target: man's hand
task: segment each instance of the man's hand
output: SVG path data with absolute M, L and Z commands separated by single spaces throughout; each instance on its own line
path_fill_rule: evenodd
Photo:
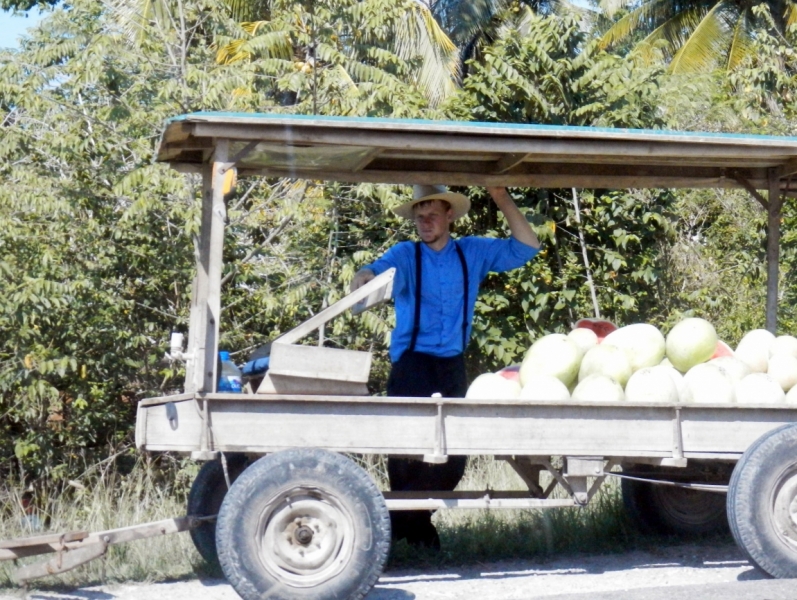
M 375 276 L 374 272 L 367 268 L 363 268 L 358 271 L 351 282 L 350 287 L 350 291 L 353 292 L 367 283 L 372 280 Z
M 521 242 L 527 245 L 537 248 L 541 245 L 536 235 L 531 228 L 526 218 L 520 211 L 505 188 L 501 187 L 487 187 L 486 189 L 499 209 L 506 217 L 512 237 Z

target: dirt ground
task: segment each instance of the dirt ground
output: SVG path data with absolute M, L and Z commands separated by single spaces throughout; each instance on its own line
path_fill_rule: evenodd
M 553 600 L 692 600 L 720 598 L 724 600 L 797 600 L 797 580 L 771 580 L 747 562 L 734 544 L 714 544 L 671 546 L 652 551 L 609 555 L 557 558 L 548 562 L 512 561 L 433 571 L 388 571 L 383 576 L 366 600 L 522 600 L 538 598 Z M 129 584 L 58 590 L 7 591 L 0 595 L 1 600 L 25 598 L 29 600 L 238 600 L 236 592 L 223 580 L 194 580 L 152 584 Z

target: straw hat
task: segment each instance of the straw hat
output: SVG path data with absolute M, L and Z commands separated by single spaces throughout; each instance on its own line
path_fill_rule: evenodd
M 469 211 L 471 204 L 469 199 L 464 195 L 457 193 L 449 192 L 445 186 L 437 185 L 413 185 L 413 199 L 399 206 L 392 211 L 396 214 L 401 217 L 412 220 L 414 216 L 412 208 L 416 204 L 425 201 L 438 199 L 448 202 L 451 206 L 455 220 L 463 216 Z

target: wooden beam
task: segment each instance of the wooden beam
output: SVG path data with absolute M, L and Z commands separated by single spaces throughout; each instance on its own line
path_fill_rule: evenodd
M 212 163 L 210 199 L 212 205 L 211 218 L 210 245 L 208 251 L 207 296 L 206 307 L 206 333 L 204 353 L 205 359 L 202 374 L 202 383 L 198 391 L 205 392 L 216 392 L 218 344 L 221 309 L 221 277 L 223 266 L 223 253 L 224 231 L 227 220 L 227 214 L 223 186 L 225 172 L 232 164 L 228 161 L 229 140 L 218 140 Z
M 767 288 L 766 311 L 766 329 L 775 335 L 777 332 L 777 317 L 779 282 L 779 261 L 780 239 L 781 232 L 780 223 L 782 211 L 783 199 L 780 194 L 780 169 L 772 168 L 769 174 L 769 191 L 767 237 L 767 247 L 766 251 L 767 261 Z
M 381 154 L 382 150 L 381 148 L 374 148 L 369 151 L 352 169 L 355 173 L 364 169 L 371 163 Z
M 249 154 L 259 143 L 257 140 L 254 140 L 249 142 L 237 153 L 229 160 L 229 166 L 225 167 L 223 172 L 226 173 L 229 169 L 234 168 L 236 164 Z
M 735 170 L 732 170 L 732 177 L 754 197 L 762 206 L 765 210 L 769 210 L 768 202 L 749 181 Z
M 382 135 L 395 133 L 414 134 L 430 134 L 444 137 L 470 135 L 475 137 L 586 140 L 617 141 L 637 140 L 650 141 L 656 144 L 671 143 L 682 145 L 703 144 L 717 146 L 727 146 L 769 148 L 772 154 L 782 151 L 784 156 L 794 155 L 797 145 L 791 139 L 774 136 L 758 136 L 752 140 L 746 136 L 720 136 L 710 133 L 692 133 L 612 128 L 570 127 L 563 126 L 527 127 L 497 123 L 490 123 L 438 121 L 340 119 L 321 117 L 313 119 L 301 117 L 270 115 L 267 119 L 257 116 L 226 116 L 218 113 L 213 115 L 199 115 L 191 116 L 176 126 L 193 127 L 200 124 L 232 126 L 261 131 L 275 129 L 327 131 L 344 129 L 353 132 L 370 132 Z
M 797 173 L 797 157 L 788 160 L 782 165 L 781 170 L 781 177 L 788 177 L 796 173 Z
M 614 155 L 629 156 L 667 157 L 700 158 L 731 157 L 752 159 L 761 158 L 780 163 L 783 158 L 773 159 L 774 149 L 768 146 L 723 144 L 696 141 L 682 142 L 645 139 L 627 139 L 623 140 L 599 138 L 564 139 L 518 135 L 491 136 L 467 134 L 455 134 L 443 135 L 431 132 L 404 132 L 354 129 L 347 127 L 331 128 L 315 128 L 297 125 L 292 127 L 256 127 L 240 124 L 194 123 L 193 132 L 196 137 L 215 137 L 233 140 L 251 140 L 290 145 L 301 144 L 376 147 L 387 149 L 412 149 L 446 152 L 455 147 L 461 151 L 483 152 L 555 154 L 599 156 Z M 796 149 L 785 147 L 781 150 L 785 156 L 796 153 Z
M 218 140 L 213 161 L 203 166 L 203 185 L 201 226 L 198 244 L 197 273 L 193 284 L 188 347 L 189 359 L 186 372 L 185 392 L 212 392 L 216 391 L 218 339 L 220 312 L 220 296 L 222 261 L 222 250 L 226 217 L 226 209 L 223 196 L 223 186 L 224 172 L 230 164 L 227 160 L 228 140 Z
M 511 153 L 505 155 L 494 164 L 493 171 L 494 173 L 499 174 L 505 173 L 524 161 L 524 159 L 530 154 L 526 153 Z
M 468 172 L 364 170 L 356 173 L 335 171 L 291 171 L 275 169 L 247 169 L 239 169 L 239 176 L 262 175 L 271 177 L 304 178 L 314 180 L 343 181 L 355 183 L 420 184 L 442 184 L 452 186 L 491 186 L 557 188 L 595 188 L 614 189 L 637 188 L 732 188 L 741 186 L 733 180 L 715 175 L 706 175 L 693 177 L 657 174 L 645 175 L 611 174 L 587 174 L 582 172 L 489 174 Z

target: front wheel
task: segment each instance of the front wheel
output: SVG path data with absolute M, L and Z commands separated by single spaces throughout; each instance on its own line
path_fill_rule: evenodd
M 341 455 L 317 449 L 295 449 L 272 454 L 259 460 L 247 469 L 232 486 L 224 499 L 217 522 L 216 537 L 219 559 L 226 577 L 244 600 L 269 599 L 333 598 L 357 600 L 365 596 L 379 577 L 386 561 L 390 543 L 390 519 L 383 497 L 373 481 L 359 466 Z
M 745 452 L 734 470 L 729 486 L 727 508 L 729 522 L 734 539 L 754 564 L 771 576 L 778 578 L 797 578 L 797 425 L 787 425 L 763 435 Z

